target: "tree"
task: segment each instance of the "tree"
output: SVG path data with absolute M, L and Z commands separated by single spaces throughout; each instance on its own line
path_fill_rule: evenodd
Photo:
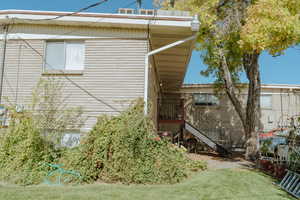
M 33 89 L 31 103 L 30 107 L 28 111 L 32 113 L 33 120 L 40 131 L 41 130 L 43 132 L 45 137 L 50 140 L 55 142 L 60 141 L 64 133 L 69 130 L 75 130 L 79 129 L 83 126 L 86 119 L 82 116 L 83 112 L 82 107 L 74 107 L 69 105 L 67 101 L 69 97 L 65 93 L 66 87 L 65 83 L 61 80 L 54 77 L 49 77 L 45 79 L 40 79 L 36 87 Z
M 224 89 L 235 109 L 242 123 L 246 139 L 246 158 L 255 158 L 257 150 L 257 134 L 260 128 L 260 93 L 261 89 L 260 72 L 258 61 L 262 51 L 267 50 L 273 55 L 282 53 L 283 50 L 299 42 L 299 18 L 300 2 L 296 0 L 191 0 L 177 0 L 174 9 L 187 10 L 199 16 L 201 23 L 196 49 L 202 51 L 202 57 L 205 63 L 209 67 L 201 73 L 206 76 L 213 75 L 216 77 L 216 85 Z M 244 105 L 238 95 L 239 74 L 244 71 L 248 80 L 247 86 L 247 103 Z M 168 0 L 158 0 L 158 4 L 171 10 Z

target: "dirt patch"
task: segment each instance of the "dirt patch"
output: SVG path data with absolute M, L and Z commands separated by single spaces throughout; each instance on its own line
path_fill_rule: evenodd
M 254 168 L 255 166 L 255 164 L 244 159 L 240 156 L 234 156 L 231 158 L 225 158 L 221 157 L 216 154 L 210 153 L 212 154 L 194 154 L 190 153 L 192 154 L 188 154 L 188 157 L 193 160 L 202 160 L 207 162 L 208 168 L 209 169 L 245 169 Z

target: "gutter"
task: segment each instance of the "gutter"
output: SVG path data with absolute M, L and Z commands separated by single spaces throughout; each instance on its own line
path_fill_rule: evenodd
M 153 15 L 148 15 L 130 14 L 126 14 L 106 13 L 99 13 L 85 12 L 73 14 L 73 12 L 69 12 L 51 11 L 47 11 L 27 10 L 16 10 L 13 9 L 9 10 L 0 10 L 0 15 L 28 15 L 33 18 L 35 18 L 32 16 L 39 16 L 56 17 L 56 16 L 72 14 L 71 16 L 74 17 L 85 17 L 106 18 L 110 18 L 129 19 L 136 19 L 149 20 L 153 19 Z M 176 21 L 183 21 L 181 22 L 187 21 L 191 21 L 193 17 L 181 16 L 168 16 L 158 15 L 160 16 L 155 16 L 155 20 Z M 43 18 L 46 19 L 48 18 Z
M 191 28 L 194 33 L 194 35 L 181 40 L 175 42 L 164 46 L 149 52 L 145 55 L 145 59 L 144 80 L 144 114 L 147 115 L 148 113 L 148 91 L 149 73 L 149 57 L 163 51 L 168 49 L 179 45 L 189 41 L 194 40 L 197 38 L 197 31 L 199 30 L 200 24 L 199 19 L 198 21 L 198 16 L 196 15 L 191 22 Z
M 300 89 L 300 85 L 292 84 L 261 84 L 261 88 L 266 89 L 297 89 L 295 90 Z M 180 89 L 186 89 L 197 88 L 195 89 L 202 88 L 213 88 L 214 86 L 213 82 L 212 84 L 183 84 L 182 88 Z M 247 87 L 247 85 L 245 84 L 240 84 L 237 86 L 242 87 Z

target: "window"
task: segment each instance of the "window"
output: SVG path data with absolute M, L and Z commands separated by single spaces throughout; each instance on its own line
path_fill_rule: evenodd
M 260 100 L 261 108 L 265 108 L 270 109 L 272 108 L 272 95 L 261 95 Z
M 45 69 L 48 70 L 83 70 L 84 68 L 85 47 L 84 42 L 72 41 L 58 41 L 54 42 L 50 41 L 46 43 L 46 58 Z
M 203 105 L 208 106 L 219 105 L 219 100 L 215 95 L 211 94 L 206 94 L 202 93 L 204 94 L 194 94 L 193 96 L 194 100 L 194 104 L 197 105 Z

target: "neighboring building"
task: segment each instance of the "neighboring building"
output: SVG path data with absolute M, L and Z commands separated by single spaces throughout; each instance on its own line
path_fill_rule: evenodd
M 159 11 L 154 15 L 128 14 L 78 13 L 70 16 L 58 17 L 71 13 L 60 12 L 13 10 L 4 10 L 0 12 L 1 36 L 1 54 L 5 53 L 3 91 L 2 97 L 7 97 L 10 103 L 27 106 L 30 102 L 31 94 L 40 78 L 55 77 L 64 81 L 66 86 L 64 93 L 68 98 L 68 105 L 73 106 L 81 106 L 87 119 L 86 123 L 79 132 L 84 132 L 90 130 L 96 122 L 98 115 L 107 114 L 115 115 L 128 107 L 132 100 L 142 98 L 151 104 L 150 114 L 157 125 L 157 100 L 165 92 L 179 92 L 191 54 L 195 40 L 194 36 L 199 24 L 193 17 L 186 16 L 186 12 L 181 16 L 165 16 L 173 12 Z M 8 26 L 7 45 L 5 50 L 4 46 L 5 31 Z M 158 52 L 150 52 L 175 42 L 178 43 L 166 47 Z M 7 101 L 3 99 L 1 103 L 6 105 Z M 0 57 L 1 62 L 4 57 Z
M 218 143 L 228 147 L 243 147 L 245 140 L 242 127 L 241 122 L 228 97 L 225 93 L 216 94 L 212 84 L 190 84 L 186 85 L 183 85 L 181 92 L 181 99 L 178 98 L 177 94 L 171 94 L 178 99 L 173 102 L 177 102 L 178 108 L 181 100 L 184 112 L 183 116 L 185 120 L 194 125 L 198 129 L 203 131 L 208 136 Z M 295 119 L 300 117 L 300 85 L 262 85 L 261 94 L 261 131 L 268 131 L 279 128 L 290 126 L 293 117 Z M 176 131 L 179 131 L 180 126 L 169 123 L 170 124 L 165 123 L 161 126 L 166 129 L 170 127 Z M 240 91 L 240 98 L 245 102 L 247 94 L 245 89 Z M 183 115 L 180 112 L 179 115 Z

